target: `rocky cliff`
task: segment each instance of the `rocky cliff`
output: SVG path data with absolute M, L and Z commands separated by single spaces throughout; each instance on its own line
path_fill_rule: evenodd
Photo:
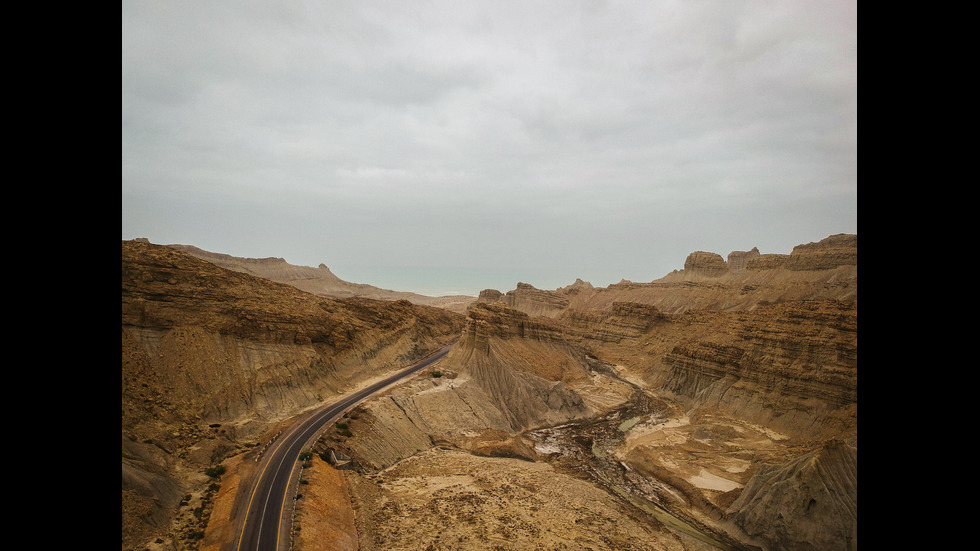
M 124 540 L 163 530 L 189 485 L 203 483 L 203 477 L 182 480 L 176 472 L 196 472 L 250 446 L 275 424 L 374 376 L 407 364 L 457 337 L 465 318 L 442 309 L 414 305 L 406 301 L 341 300 L 315 296 L 286 285 L 220 267 L 172 248 L 131 241 L 122 241 L 122 403 Z
M 846 435 L 853 438 L 856 429 L 857 379 L 857 309 L 855 303 L 836 301 L 801 301 L 761 307 L 749 313 L 708 316 L 688 316 L 685 336 L 673 341 L 672 348 L 660 358 L 656 373 L 649 372 L 661 390 L 688 398 L 695 408 L 715 408 L 747 421 L 790 434 L 818 438 Z
M 569 306 L 569 300 L 561 294 L 537 289 L 530 284 L 518 283 L 516 289 L 507 292 L 501 299 L 506 305 L 534 316 L 545 316 L 552 317 L 557 315 Z

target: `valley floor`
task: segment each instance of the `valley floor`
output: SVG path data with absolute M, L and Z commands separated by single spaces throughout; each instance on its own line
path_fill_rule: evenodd
M 597 370 L 594 400 L 608 405 L 617 400 L 609 388 L 619 388 L 619 401 L 602 416 L 527 432 L 515 438 L 499 434 L 483 433 L 479 456 L 445 441 L 378 472 L 339 471 L 319 460 L 314 463 L 311 480 L 332 480 L 341 473 L 351 507 L 337 515 L 337 483 L 308 485 L 297 507 L 297 551 L 343 550 L 510 549 L 677 550 L 744 549 L 747 537 L 740 533 L 737 545 L 725 533 L 737 533 L 737 529 L 721 520 L 721 512 L 733 501 L 761 462 L 779 463 L 808 451 L 780 434 L 723 416 L 699 414 L 692 420 L 679 405 L 653 396 L 631 384 L 632 396 L 623 393 L 624 381 L 609 370 Z M 354 519 L 348 532 L 338 537 L 335 526 L 315 520 L 327 514 Z M 315 503 L 331 502 L 332 513 Z M 338 544 L 339 537 L 350 547 Z

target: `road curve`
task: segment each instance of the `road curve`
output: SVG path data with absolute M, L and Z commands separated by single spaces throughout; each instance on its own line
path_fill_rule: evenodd
M 308 447 L 324 426 L 360 402 L 395 382 L 428 366 L 445 356 L 451 348 L 451 344 L 411 366 L 342 399 L 309 413 L 276 439 L 275 445 L 270 448 L 256 475 L 255 485 L 251 493 L 246 495 L 248 501 L 245 515 L 235 549 L 239 551 L 275 551 L 288 548 L 290 526 L 281 520 L 291 514 L 290 484 L 297 468 L 299 454 Z

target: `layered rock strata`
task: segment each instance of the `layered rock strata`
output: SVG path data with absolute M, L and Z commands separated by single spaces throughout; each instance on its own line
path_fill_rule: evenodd
M 832 301 L 806 301 L 767 306 L 749 313 L 718 317 L 710 320 L 698 331 L 691 331 L 661 359 L 662 371 L 658 375 L 660 389 L 688 398 L 699 407 L 719 408 L 745 420 L 792 434 L 819 438 L 851 431 L 856 427 L 857 381 L 857 311 L 855 303 Z
M 853 301 L 857 299 L 857 235 L 839 234 L 817 242 L 796 246 L 790 255 L 760 254 L 757 248 L 744 252 L 731 252 L 727 263 L 719 254 L 700 251 L 689 255 L 682 270 L 676 270 L 657 280 L 647 283 L 625 281 L 600 289 L 578 279 L 574 284 L 554 290 L 544 290 L 522 283 L 498 299 L 513 307 L 534 316 L 557 318 L 572 310 L 609 310 L 615 302 L 629 302 L 653 306 L 668 315 L 693 310 L 737 311 L 754 309 L 762 304 L 804 300 L 836 300 Z
M 729 254 L 727 260 L 729 270 L 736 271 L 734 272 L 745 270 L 748 262 L 760 256 L 760 253 L 757 247 L 753 247 L 750 251 L 734 251 Z
M 334 444 L 339 446 L 358 463 L 371 469 L 382 469 L 441 440 L 466 448 L 478 441 L 471 438 L 486 433 L 502 435 L 496 440 L 502 441 L 528 428 L 557 423 L 588 416 L 593 411 L 573 387 L 593 383 L 584 355 L 567 344 L 559 327 L 544 319 L 535 319 L 499 303 L 478 305 L 471 310 L 461 337 L 447 356 L 437 364 L 429 374 L 389 392 L 365 405 L 349 420 L 350 438 L 334 439 Z
M 533 316 L 555 316 L 561 312 L 569 306 L 569 300 L 560 294 L 538 289 L 528 283 L 518 283 L 516 289 L 507 292 L 501 299 L 505 304 Z
M 857 549 L 857 449 L 841 441 L 831 440 L 818 449 L 784 464 L 763 465 L 727 511 L 726 515 L 750 535 L 767 542 L 772 549 L 803 550 L 837 549 L 851 551 Z
M 204 476 L 188 481 L 177 478 L 176 471 L 198 472 L 257 441 L 277 423 L 378 375 L 406 365 L 456 338 L 465 318 L 442 309 L 414 305 L 406 301 L 341 300 L 311 295 L 292 286 L 225 269 L 174 249 L 140 242 L 122 241 L 122 377 L 123 493 L 124 525 L 132 526 L 123 535 L 135 539 L 161 529 L 189 484 L 204 483 Z

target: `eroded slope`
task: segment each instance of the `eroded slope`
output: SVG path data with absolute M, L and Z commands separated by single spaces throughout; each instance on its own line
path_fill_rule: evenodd
M 362 545 L 388 545 L 431 537 L 431 526 L 422 520 L 426 502 L 449 500 L 431 513 L 445 514 L 454 499 L 472 500 L 474 491 L 461 477 L 448 487 L 426 481 L 430 474 L 411 458 L 426 457 L 425 468 L 449 472 L 458 468 L 456 449 L 485 458 L 469 464 L 466 476 L 484 479 L 479 519 L 446 534 L 449 540 L 427 540 L 436 548 L 450 548 L 462 538 L 484 538 L 506 532 L 498 521 L 530 505 L 505 480 L 495 480 L 494 469 L 532 473 L 546 463 L 554 474 L 569 475 L 613 498 L 633 518 L 643 518 L 653 529 L 634 541 L 637 549 L 709 546 L 737 549 L 850 549 L 856 544 L 857 352 L 856 239 L 840 236 L 796 249 L 790 259 L 746 253 L 729 257 L 729 263 L 708 254 L 692 256 L 683 273 L 662 284 L 634 289 L 628 282 L 598 302 L 602 292 L 583 282 L 555 292 L 540 292 L 523 284 L 507 295 L 487 290 L 470 313 L 463 339 L 438 367 L 443 377 L 425 376 L 356 411 L 349 421 L 353 436 L 333 433 L 321 445 L 351 452 L 357 468 L 348 474 L 358 506 L 382 497 L 388 506 L 361 519 Z M 524 531 L 519 536 L 526 545 L 555 546 L 554 539 Z M 594 533 L 583 541 L 597 549 L 615 549 L 617 544 Z M 572 500 L 549 513 L 556 518 L 569 515 L 576 507 Z M 550 400 L 545 388 L 555 388 L 579 398 Z M 571 415 L 568 406 L 579 401 L 588 409 Z M 548 384 L 529 385 L 521 378 L 529 374 Z M 405 446 L 390 445 L 414 434 Z M 391 530 L 398 537 L 376 539 Z M 593 530 L 608 530 L 598 521 Z
M 441 309 L 414 305 L 404 301 L 340 300 L 314 296 L 283 284 L 228 270 L 171 248 L 130 241 L 122 241 L 122 374 L 123 502 L 123 545 L 142 546 L 153 534 L 170 534 L 170 521 L 188 494 L 200 495 L 208 481 L 202 470 L 259 442 L 276 424 L 378 374 L 407 364 L 457 337 L 464 318 Z M 185 527 L 184 535 L 201 531 L 199 526 Z

